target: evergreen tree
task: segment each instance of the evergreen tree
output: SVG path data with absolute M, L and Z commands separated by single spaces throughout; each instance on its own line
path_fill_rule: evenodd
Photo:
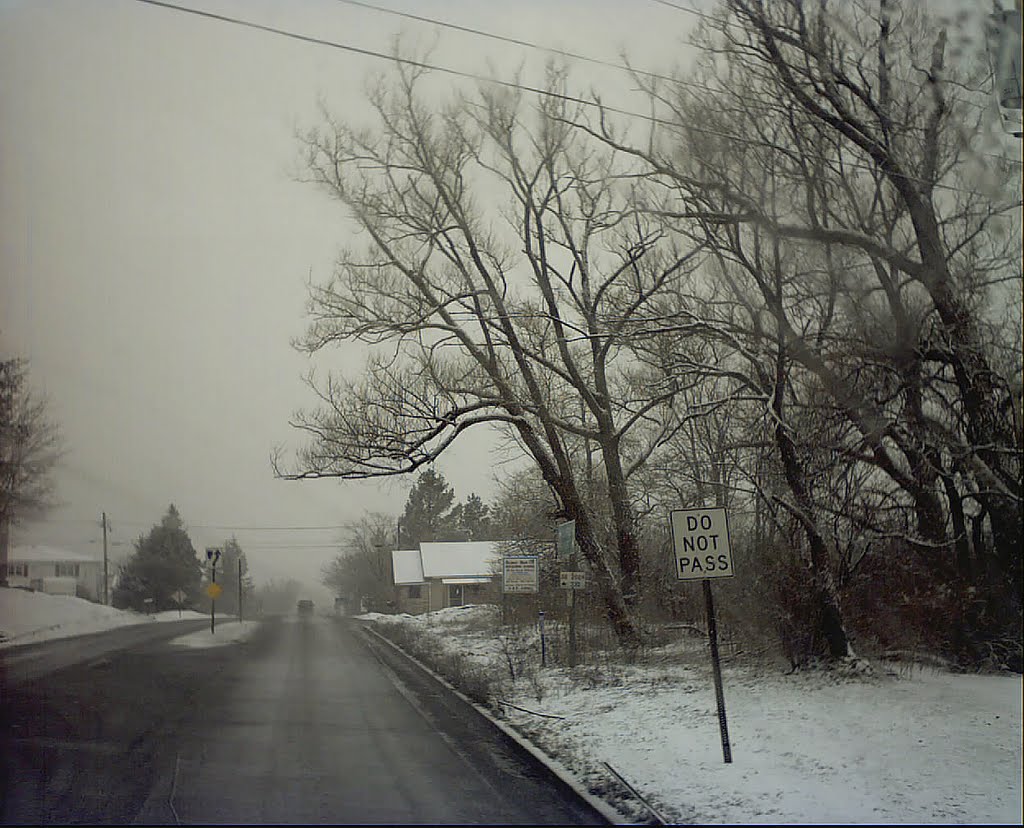
M 177 604 L 171 596 L 179 590 L 186 595 L 185 604 L 191 604 L 198 600 L 202 574 L 201 565 L 176 508 L 172 503 L 158 526 L 154 526 L 146 536 L 141 536 L 135 543 L 135 552 L 121 568 L 119 580 L 112 597 L 114 606 L 141 611 L 159 611 L 176 608 Z
M 457 524 L 459 535 L 465 540 L 470 541 L 491 540 L 492 531 L 490 509 L 477 494 L 471 493 L 465 501 L 452 510 Z
M 405 548 L 415 548 L 419 543 L 450 539 L 453 532 L 450 510 L 454 501 L 454 491 L 441 474 L 431 469 L 427 469 L 420 474 L 410 491 L 401 522 L 401 545 Z

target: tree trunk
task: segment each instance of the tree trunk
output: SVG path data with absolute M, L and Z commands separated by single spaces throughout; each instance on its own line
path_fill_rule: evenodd
M 634 612 L 639 605 L 641 593 L 641 560 L 635 531 L 633 514 L 628 498 L 628 491 L 623 472 L 617 444 L 609 447 L 601 446 L 608 482 L 608 491 L 612 507 L 621 579 L 621 590 L 624 602 Z
M 524 422 L 518 428 L 520 436 L 537 463 L 545 481 L 557 496 L 567 517 L 576 522 L 576 539 L 584 556 L 591 567 L 610 622 L 620 644 L 633 649 L 642 643 L 642 631 L 634 606 L 625 599 L 622 588 L 616 578 L 595 535 L 592 520 L 574 480 L 569 466 L 556 436 L 549 433 L 549 443 L 555 456 L 548 453 L 530 426 Z
M 775 437 L 787 483 L 795 498 L 798 511 L 797 517 L 803 527 L 810 546 L 810 581 L 819 610 L 820 631 L 827 643 L 830 657 L 838 659 L 851 655 L 849 642 L 842 616 L 839 597 L 827 544 L 814 518 L 815 507 L 808 491 L 805 473 L 796 451 L 796 447 L 785 426 L 783 397 L 785 388 L 784 345 L 780 342 L 776 370 L 776 385 L 772 405 L 776 418 Z

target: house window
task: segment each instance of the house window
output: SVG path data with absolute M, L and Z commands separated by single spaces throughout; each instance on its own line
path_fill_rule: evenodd
M 408 598 L 413 599 L 419 599 L 421 596 L 421 588 L 418 584 L 414 586 L 408 586 Z
M 28 577 L 28 564 L 26 563 L 7 564 L 7 576 L 15 576 Z
M 79 564 L 56 563 L 55 568 L 55 573 L 57 577 L 79 577 Z

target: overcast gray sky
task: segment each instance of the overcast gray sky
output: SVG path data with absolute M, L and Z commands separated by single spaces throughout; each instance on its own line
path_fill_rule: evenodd
M 340 207 L 314 188 L 296 181 L 299 152 L 294 131 L 317 124 L 317 99 L 324 98 L 334 113 L 359 117 L 366 74 L 388 67 L 385 61 L 130 0 L 0 2 L 0 344 L 3 354 L 29 357 L 32 385 L 47 395 L 70 449 L 58 476 L 63 507 L 16 535 L 15 541 L 63 544 L 83 551 L 98 550 L 100 512 L 108 511 L 121 554 L 175 502 L 198 550 L 236 533 L 259 580 L 291 574 L 313 585 L 337 531 L 254 528 L 336 526 L 369 509 L 400 512 L 410 480 L 389 483 L 287 482 L 273 479 L 268 458 L 274 444 L 298 442 L 287 421 L 296 407 L 313 403 L 301 379 L 310 363 L 289 345 L 304 329 L 305 282 L 325 277 L 349 230 Z M 644 69 L 666 69 L 681 54 L 681 42 L 697 18 L 656 0 L 494 2 L 490 0 L 379 0 L 378 5 L 613 61 L 623 48 Z M 181 0 L 180 5 L 384 53 L 396 32 L 425 45 L 437 39 L 432 61 L 465 71 L 510 77 L 522 62 L 527 80 L 539 78 L 546 53 L 418 23 L 335 0 Z M 459 495 L 493 493 L 486 439 L 474 439 L 438 464 Z M 581 86 L 593 84 L 613 102 L 629 103 L 627 76 L 588 64 L 574 74 Z M 317 367 L 343 366 L 355 353 L 338 351 Z

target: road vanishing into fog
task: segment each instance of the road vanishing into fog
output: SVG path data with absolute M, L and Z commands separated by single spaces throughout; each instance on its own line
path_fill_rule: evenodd
M 397 652 L 344 619 L 316 616 L 269 619 L 248 642 L 204 649 L 184 648 L 166 639 L 200 627 L 201 621 L 167 631 L 135 628 L 0 651 L 0 727 L 0 815 L 5 824 L 186 824 L 190 823 L 307 824 L 604 824 L 602 817 L 478 713 Z

